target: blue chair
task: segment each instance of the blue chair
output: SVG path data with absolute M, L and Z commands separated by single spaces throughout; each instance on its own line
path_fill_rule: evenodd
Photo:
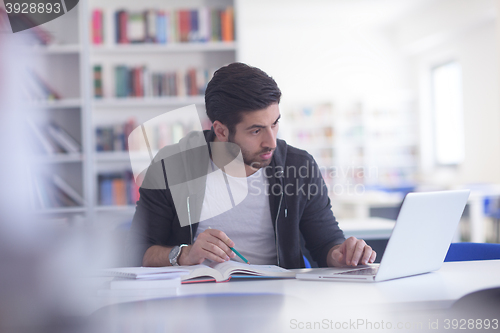
M 484 260 L 489 260 L 500 259 L 500 244 L 482 243 L 475 243 L 463 242 L 461 243 L 452 243 L 445 258 L 444 262 L 461 261 Z
M 484 209 L 485 215 L 490 217 L 492 218 L 495 225 L 496 243 L 500 243 L 500 198 L 498 197 L 486 197 L 484 201 Z
M 311 265 L 309 261 L 305 255 L 303 255 L 304 262 L 305 264 L 305 268 L 311 268 Z

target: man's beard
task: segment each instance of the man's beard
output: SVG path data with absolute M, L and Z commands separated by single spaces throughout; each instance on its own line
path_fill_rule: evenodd
M 234 136 L 230 135 L 229 134 L 228 141 L 229 142 L 233 143 L 239 146 L 242 154 L 244 164 L 252 167 L 255 169 L 259 169 L 265 167 L 269 165 L 272 159 L 272 157 L 265 161 L 262 161 L 259 155 L 267 153 L 273 151 L 273 149 L 266 149 L 256 154 L 252 154 L 248 151 L 244 149 L 238 144 L 234 140 Z

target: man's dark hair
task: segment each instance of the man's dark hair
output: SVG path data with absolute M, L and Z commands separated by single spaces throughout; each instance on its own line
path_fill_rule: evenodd
M 236 62 L 220 68 L 215 72 L 213 77 L 207 86 L 205 94 L 205 102 L 207 115 L 213 124 L 216 119 L 228 127 L 230 134 L 234 135 L 236 125 L 241 122 L 243 113 L 264 109 L 272 104 L 280 102 L 281 92 L 274 79 L 258 68 L 249 66 L 245 64 Z

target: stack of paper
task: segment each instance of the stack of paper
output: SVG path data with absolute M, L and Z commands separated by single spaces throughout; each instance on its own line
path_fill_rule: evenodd
M 190 271 L 176 267 L 126 267 L 124 268 L 115 268 L 102 270 L 99 275 L 104 276 L 115 277 L 107 286 L 107 288 L 99 290 L 99 295 L 104 296 L 167 296 L 176 294 L 176 288 L 181 285 L 181 276 L 189 273 Z

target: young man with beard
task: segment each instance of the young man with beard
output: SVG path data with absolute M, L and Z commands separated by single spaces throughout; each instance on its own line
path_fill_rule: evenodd
M 301 244 L 301 234 L 310 253 L 320 267 L 373 263 L 377 254 L 362 240 L 351 237 L 346 240 L 332 212 L 326 186 L 313 157 L 305 151 L 288 145 L 277 137 L 280 115 L 279 105 L 281 93 L 275 81 L 261 70 L 241 63 L 233 63 L 216 71 L 206 90 L 205 99 L 207 114 L 213 126 L 202 134 L 203 148 L 193 144 L 197 134 L 190 133 L 175 146 L 176 154 L 169 153 L 167 157 L 149 168 L 145 183 L 154 173 L 163 175 L 158 183 L 164 182 L 163 188 L 141 185 L 140 195 L 130 234 L 131 256 L 136 258 L 135 264 L 147 266 L 190 265 L 200 264 L 207 259 L 218 262 L 237 258 L 230 247 L 234 247 L 253 264 L 276 264 L 285 268 L 304 268 Z M 230 169 L 230 163 L 218 162 L 214 157 L 222 145 L 223 152 L 237 146 L 244 164 L 244 173 L 236 177 L 223 168 Z M 238 194 L 230 191 L 242 184 L 248 193 L 241 200 L 237 200 Z M 227 191 L 231 197 L 231 209 L 218 207 Z M 201 165 L 203 171 L 195 168 Z M 296 172 L 305 168 L 306 172 Z M 203 151 L 208 151 L 205 158 Z

